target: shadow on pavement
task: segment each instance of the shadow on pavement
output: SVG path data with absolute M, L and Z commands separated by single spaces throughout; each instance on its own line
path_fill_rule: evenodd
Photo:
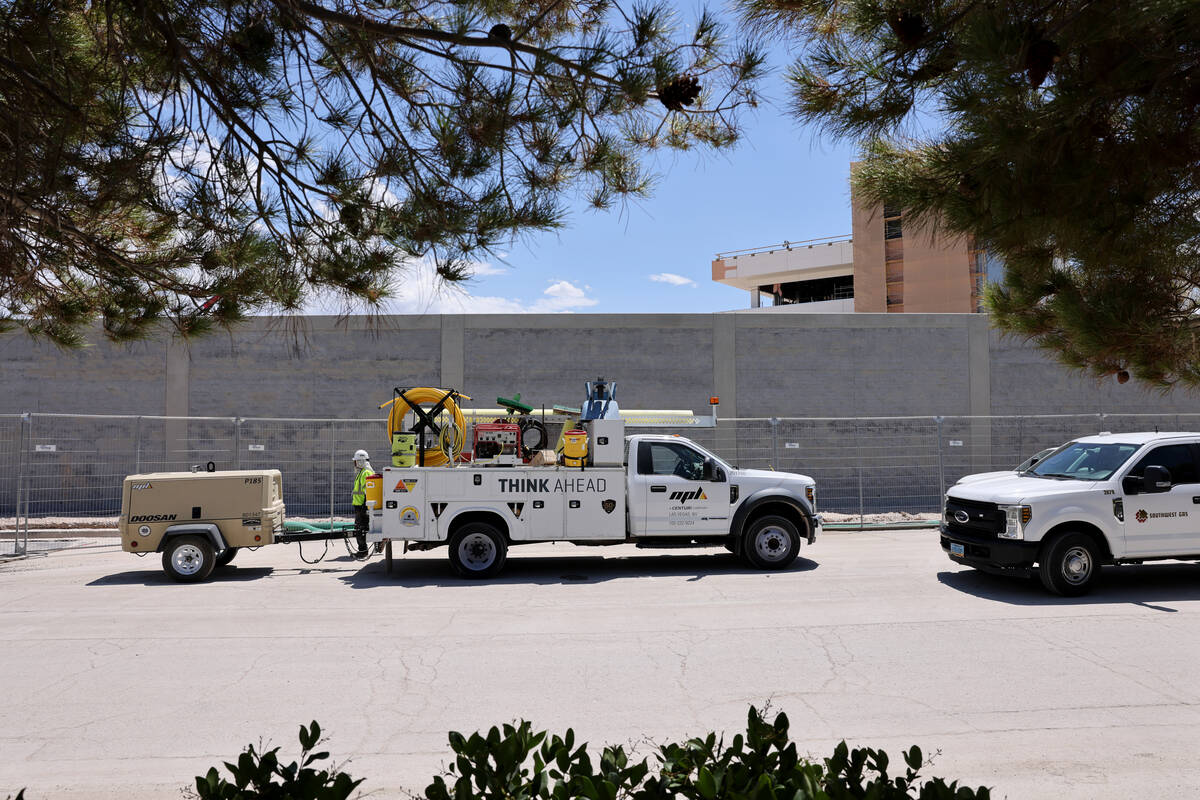
M 340 578 L 353 588 L 360 589 L 383 587 L 412 588 L 431 586 L 478 586 L 516 584 L 546 585 L 575 583 L 593 584 L 622 579 L 654 577 L 688 577 L 689 582 L 702 580 L 710 576 L 737 574 L 770 576 L 776 573 L 751 569 L 731 554 L 648 555 L 616 558 L 597 555 L 529 557 L 510 555 L 498 577 L 484 580 L 465 579 L 455 575 L 447 559 L 396 559 L 391 574 L 387 572 L 382 561 L 372 563 L 371 568 L 344 575 Z M 800 556 L 783 574 L 810 571 L 819 568 L 817 563 Z
M 1200 600 L 1200 564 L 1167 562 L 1103 568 L 1097 583 L 1088 595 L 1075 598 L 1057 596 L 1046 591 L 1036 577 L 1027 579 L 991 574 L 971 569 L 938 572 L 938 581 L 953 589 L 985 599 L 1022 606 L 1122 604 L 1132 604 L 1166 612 L 1174 612 L 1178 609 L 1154 604 L 1162 602 Z
M 169 577 L 160 569 L 144 569 L 146 570 L 128 571 L 100 577 L 86 584 L 88 586 L 116 586 L 125 585 L 170 586 L 189 585 L 177 582 Z M 259 567 L 239 568 L 233 565 L 214 571 L 210 577 L 201 583 L 214 582 L 229 582 L 250 581 L 270 577 L 274 571 L 275 567 Z

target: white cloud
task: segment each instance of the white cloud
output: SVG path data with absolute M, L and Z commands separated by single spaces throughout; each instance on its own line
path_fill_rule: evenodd
M 697 285 L 695 281 L 684 276 L 673 273 L 664 272 L 650 275 L 649 280 L 657 282 L 664 283 L 675 286 L 690 286 L 696 289 Z
M 384 302 L 378 312 L 400 314 L 486 314 L 565 313 L 597 305 L 598 301 L 588 296 L 585 288 L 566 280 L 553 281 L 537 296 L 528 298 L 472 294 L 470 284 L 447 284 L 438 277 L 431 261 L 414 262 L 397 280 L 393 296 Z M 328 314 L 363 313 L 363 308 L 347 308 L 334 297 L 316 297 L 306 303 L 303 314 Z M 512 274 L 508 270 L 482 261 L 471 265 L 471 275 L 475 277 Z

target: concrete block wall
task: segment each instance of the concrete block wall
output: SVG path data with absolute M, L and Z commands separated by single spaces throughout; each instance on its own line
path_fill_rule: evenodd
M 0 336 L 0 414 L 16 412 L 318 418 L 376 418 L 394 386 L 443 385 L 461 389 L 483 406 L 519 391 L 532 404 L 580 403 L 584 381 L 602 375 L 618 382 L 618 399 L 625 407 L 687 409 L 707 414 L 709 395 L 719 395 L 721 417 L 818 417 L 1080 413 L 1171 413 L 1200 411 L 1200 395 L 1180 389 L 1165 395 L 1113 380 L 1097 381 L 1068 371 L 1031 346 L 990 331 L 986 316 L 967 314 L 765 314 L 750 311 L 714 314 L 410 316 L 252 320 L 234 331 L 185 344 L 166 337 L 128 345 L 110 344 L 96 331 L 91 347 L 67 352 L 14 331 Z

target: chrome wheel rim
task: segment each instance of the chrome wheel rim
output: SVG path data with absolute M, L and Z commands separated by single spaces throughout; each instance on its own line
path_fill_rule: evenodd
M 790 535 L 781 526 L 771 525 L 758 531 L 755 536 L 754 545 L 756 553 L 764 560 L 770 562 L 782 561 L 786 556 L 790 548 Z
M 495 562 L 497 555 L 496 547 L 491 537 L 481 533 L 472 533 L 464 537 L 458 547 L 458 555 L 461 563 L 472 571 L 479 571 L 487 569 Z
M 1092 557 L 1085 547 L 1076 546 L 1067 550 L 1062 559 L 1062 573 L 1065 580 L 1073 585 L 1081 584 L 1088 579 L 1092 571 Z
M 176 547 L 172 554 L 172 561 L 173 567 L 177 573 L 188 576 L 195 575 L 202 570 L 204 563 L 204 555 L 200 548 L 192 544 L 187 544 Z

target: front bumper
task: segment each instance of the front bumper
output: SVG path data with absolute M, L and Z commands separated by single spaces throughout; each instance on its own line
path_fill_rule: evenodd
M 811 518 L 810 530 L 807 539 L 808 544 L 810 545 L 814 544 L 823 527 L 823 520 L 820 514 L 814 514 Z
M 964 564 L 981 570 L 1010 573 L 1015 572 L 1028 572 L 1036 560 L 1039 543 L 1020 540 L 1011 540 L 999 539 L 993 535 L 981 534 L 971 534 L 950 530 L 944 523 L 940 525 L 940 537 L 941 547 L 954 562 Z M 951 544 L 960 544 L 963 548 L 963 556 L 951 554 Z

